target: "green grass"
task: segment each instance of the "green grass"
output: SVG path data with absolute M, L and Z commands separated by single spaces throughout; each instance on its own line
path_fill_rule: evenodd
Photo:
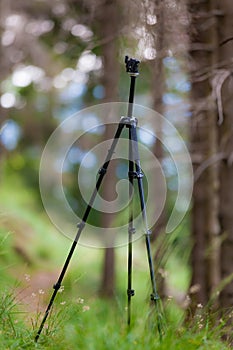
M 0 189 L 1 202 L 0 241 L 0 350 L 15 349 L 49 349 L 112 350 L 151 349 L 170 350 L 214 349 L 218 350 L 231 348 L 221 340 L 222 326 L 210 326 L 208 320 L 204 314 L 199 314 L 189 326 L 183 324 L 184 310 L 177 306 L 175 300 L 166 300 L 164 304 L 166 323 L 166 330 L 161 343 L 157 328 L 157 316 L 155 310 L 150 308 L 150 280 L 145 246 L 143 239 L 134 243 L 134 261 L 133 284 L 136 293 L 132 300 L 132 326 L 129 331 L 126 324 L 127 312 L 126 308 L 127 268 L 127 247 L 116 248 L 116 265 L 117 279 L 115 296 L 112 301 L 102 300 L 98 297 L 98 289 L 100 285 L 104 250 L 88 248 L 78 246 L 75 252 L 64 280 L 64 291 L 58 294 L 54 304 L 54 308 L 45 326 L 37 344 L 33 342 L 52 290 L 52 285 L 55 283 L 72 243 L 56 231 L 43 212 L 35 202 L 33 192 L 29 192 L 18 178 L 6 178 L 5 186 Z M 188 285 L 189 273 L 188 264 L 180 260 L 179 252 L 173 243 L 167 265 L 169 284 L 175 289 L 184 293 Z M 51 280 L 45 290 L 41 291 L 38 285 L 34 286 L 36 278 L 40 272 L 47 274 L 52 272 L 55 276 L 55 280 Z M 15 245 L 19 245 L 30 259 L 32 264 L 26 263 L 22 257 L 15 250 Z M 22 294 L 24 290 L 32 287 L 32 295 L 26 303 Z M 25 280 L 25 275 L 31 276 L 31 280 Z
M 162 340 L 160 342 L 155 323 L 156 315 L 153 311 L 148 318 L 148 314 L 138 311 L 145 309 L 144 305 L 137 305 L 138 312 L 134 312 L 134 322 L 131 330 L 127 330 L 125 313 L 120 310 L 114 302 L 100 300 L 98 299 L 80 302 L 80 298 L 64 304 L 64 296 L 60 295 L 57 302 L 56 310 L 53 311 L 39 339 L 38 343 L 33 342 L 40 320 L 40 314 L 30 315 L 33 321 L 31 326 L 27 320 L 29 315 L 22 314 L 18 311 L 19 305 L 15 304 L 14 297 L 10 294 L 4 294 L 0 300 L 1 328 L 0 349 L 83 349 L 87 350 L 132 349 L 172 349 L 176 350 L 191 349 L 205 349 L 212 350 L 230 349 L 220 339 L 221 333 L 221 329 L 214 328 L 211 332 L 205 324 L 200 328 L 196 323 L 192 327 L 186 328 L 182 327 L 180 323 L 175 323 L 170 321 Z

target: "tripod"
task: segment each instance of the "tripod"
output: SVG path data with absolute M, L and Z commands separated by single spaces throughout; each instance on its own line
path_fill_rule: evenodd
M 157 316 L 157 324 L 160 340 L 162 336 L 160 305 L 160 300 L 157 289 L 151 251 L 150 235 L 151 233 L 148 226 L 143 185 L 143 173 L 140 164 L 140 160 L 138 148 L 137 129 L 137 119 L 133 117 L 133 108 L 135 87 L 136 77 L 139 75 L 138 68 L 140 61 L 126 56 L 125 58 L 126 72 L 128 72 L 131 79 L 130 84 L 129 101 L 128 106 L 127 117 L 121 117 L 113 140 L 104 162 L 103 166 L 99 169 L 97 182 L 81 221 L 77 226 L 78 230 L 67 257 L 59 277 L 53 288 L 54 290 L 37 333 L 35 340 L 37 342 L 39 338 L 51 309 L 54 301 L 62 282 L 75 249 L 85 225 L 91 210 L 97 194 L 107 170 L 117 144 L 124 127 L 128 128 L 129 134 L 129 155 L 128 168 L 129 190 L 129 198 L 132 198 L 133 192 L 133 182 L 137 180 L 142 218 L 145 230 L 145 240 L 152 288 L 151 299 L 156 308 Z M 132 288 L 132 269 L 133 251 L 132 247 L 133 237 L 136 231 L 133 225 L 134 218 L 132 204 L 129 207 L 128 230 L 128 286 L 127 290 L 128 302 L 128 309 L 127 320 L 128 326 L 130 326 L 131 320 L 131 299 L 135 292 Z

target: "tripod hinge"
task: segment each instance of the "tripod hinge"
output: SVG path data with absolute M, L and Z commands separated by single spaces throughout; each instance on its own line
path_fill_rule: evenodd
M 136 179 L 143 178 L 144 175 L 142 171 L 137 171 L 139 172 L 133 171 L 129 171 L 128 174 L 128 178 L 131 179 Z
M 120 123 L 125 125 L 128 128 L 132 126 L 132 127 L 136 128 L 138 121 L 135 117 L 126 117 L 122 116 L 120 120 Z
M 160 298 L 158 294 L 159 293 L 155 293 L 151 294 L 151 301 L 161 300 L 160 299 Z
M 127 289 L 127 295 L 130 296 L 134 296 L 135 294 L 135 290 L 131 289 Z

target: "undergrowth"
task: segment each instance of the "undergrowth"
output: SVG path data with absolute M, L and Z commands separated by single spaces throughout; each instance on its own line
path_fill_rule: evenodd
M 0 247 L 0 261 L 1 265 L 0 284 L 0 350 L 18 349 L 95 350 L 129 350 L 133 349 L 160 350 L 220 350 L 231 349 L 222 339 L 223 331 L 231 314 L 225 315 L 218 324 L 211 324 L 205 310 L 200 307 L 191 325 L 184 324 L 184 311 L 176 305 L 175 299 L 168 298 L 164 303 L 166 330 L 161 341 L 158 333 L 156 310 L 152 309 L 149 304 L 148 291 L 150 287 L 149 283 L 144 282 L 149 280 L 146 254 L 140 242 L 134 242 L 134 263 L 136 267 L 134 277 L 134 286 L 136 294 L 132 301 L 132 324 L 129 330 L 127 326 L 126 294 L 125 289 L 127 278 L 126 271 L 121 266 L 127 266 L 127 255 L 126 248 L 119 249 L 116 253 L 118 271 L 117 278 L 117 288 L 114 300 L 108 301 L 97 298 L 97 288 L 101 274 L 101 260 L 104 252 L 100 250 L 87 250 L 78 246 L 78 259 L 75 253 L 64 282 L 65 290 L 58 294 L 52 311 L 37 343 L 34 341 L 49 298 L 46 292 L 37 289 L 31 293 L 30 308 L 26 305 L 19 294 L 22 288 L 29 288 L 25 281 L 18 282 L 26 272 L 26 280 L 30 280 L 29 273 L 36 278 L 39 268 L 47 273 L 49 269 L 57 274 L 58 267 L 62 266 L 63 261 L 70 244 L 65 238 L 57 235 L 38 210 L 34 210 L 30 204 L 33 199 L 27 192 L 20 183 L 16 192 L 10 181 L 8 186 L 0 190 L 1 198 L 5 206 L 1 208 Z M 167 267 L 171 285 L 176 291 L 187 290 L 189 270 L 175 257 L 174 251 L 176 247 L 173 241 L 172 248 L 173 256 L 169 255 Z M 23 252 L 31 259 L 31 266 L 27 266 L 21 256 L 17 255 L 13 247 L 22 242 Z M 12 187 L 18 195 L 13 197 Z M 173 272 L 179 270 L 179 274 Z M 180 260 L 180 250 L 178 255 Z
M 43 330 L 37 343 L 34 341 L 43 313 L 37 313 L 33 314 L 22 312 L 22 306 L 16 302 L 13 292 L 4 292 L 0 298 L 0 349 L 59 349 L 63 350 L 67 349 L 104 350 L 115 349 L 120 350 L 139 349 L 182 350 L 197 349 L 220 350 L 231 349 L 228 345 L 221 340 L 221 324 L 212 328 L 208 326 L 207 322 L 200 324 L 200 317 L 197 317 L 192 325 L 184 327 L 181 322 L 175 322 L 171 319 L 167 319 L 167 326 L 161 342 L 159 339 L 156 323 L 156 313 L 148 308 L 144 305 L 137 305 L 136 310 L 133 311 L 133 320 L 131 330 L 128 329 L 126 323 L 126 310 L 120 310 L 117 303 L 98 299 L 91 299 L 87 305 L 85 300 L 79 297 L 69 302 L 64 302 L 64 295 L 59 295 L 56 305 L 51 314 Z M 166 307 L 165 314 L 168 315 L 167 311 L 172 306 L 170 301 Z

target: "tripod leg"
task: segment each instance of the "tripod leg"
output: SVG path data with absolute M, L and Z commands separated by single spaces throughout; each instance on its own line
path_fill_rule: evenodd
M 127 291 L 128 299 L 127 320 L 128 326 L 130 326 L 131 320 L 131 297 L 134 296 L 135 292 L 132 288 L 132 261 L 133 257 L 132 246 L 132 241 L 133 235 L 135 232 L 135 230 L 133 226 L 133 205 L 132 201 L 129 205 L 129 211 L 128 232 L 128 287 Z M 133 193 L 134 167 L 134 163 L 132 160 L 132 144 L 131 129 L 131 125 L 129 128 L 129 166 L 128 170 L 129 186 L 129 200 L 133 199 L 132 198 Z
M 147 252 L 148 262 L 149 266 L 152 289 L 151 299 L 154 303 L 156 308 L 157 314 L 157 323 L 160 340 L 162 337 L 161 313 L 160 308 L 160 298 L 157 289 L 155 275 L 153 262 L 152 258 L 150 238 L 150 231 L 148 225 L 146 209 L 144 192 L 142 179 L 143 175 L 140 164 L 140 160 L 138 148 L 138 143 L 136 127 L 135 125 L 132 125 L 132 129 L 133 151 L 133 157 L 135 165 L 136 170 L 135 175 L 137 179 L 140 201 L 142 216 L 143 221 L 145 229 L 145 240 Z
M 73 254 L 80 237 L 81 233 L 84 228 L 86 222 L 90 213 L 93 204 L 105 174 L 106 174 L 108 166 L 113 154 L 119 138 L 123 129 L 125 124 L 120 122 L 117 129 L 113 140 L 110 148 L 107 155 L 104 163 L 102 167 L 99 171 L 99 177 L 97 181 L 96 185 L 82 219 L 82 222 L 78 224 L 78 231 L 70 249 L 69 253 L 67 257 L 59 277 L 54 287 L 54 291 L 49 302 L 48 306 L 46 310 L 35 339 L 35 342 L 37 342 L 42 331 L 45 323 L 52 307 L 54 300 L 60 288 L 65 274 Z

